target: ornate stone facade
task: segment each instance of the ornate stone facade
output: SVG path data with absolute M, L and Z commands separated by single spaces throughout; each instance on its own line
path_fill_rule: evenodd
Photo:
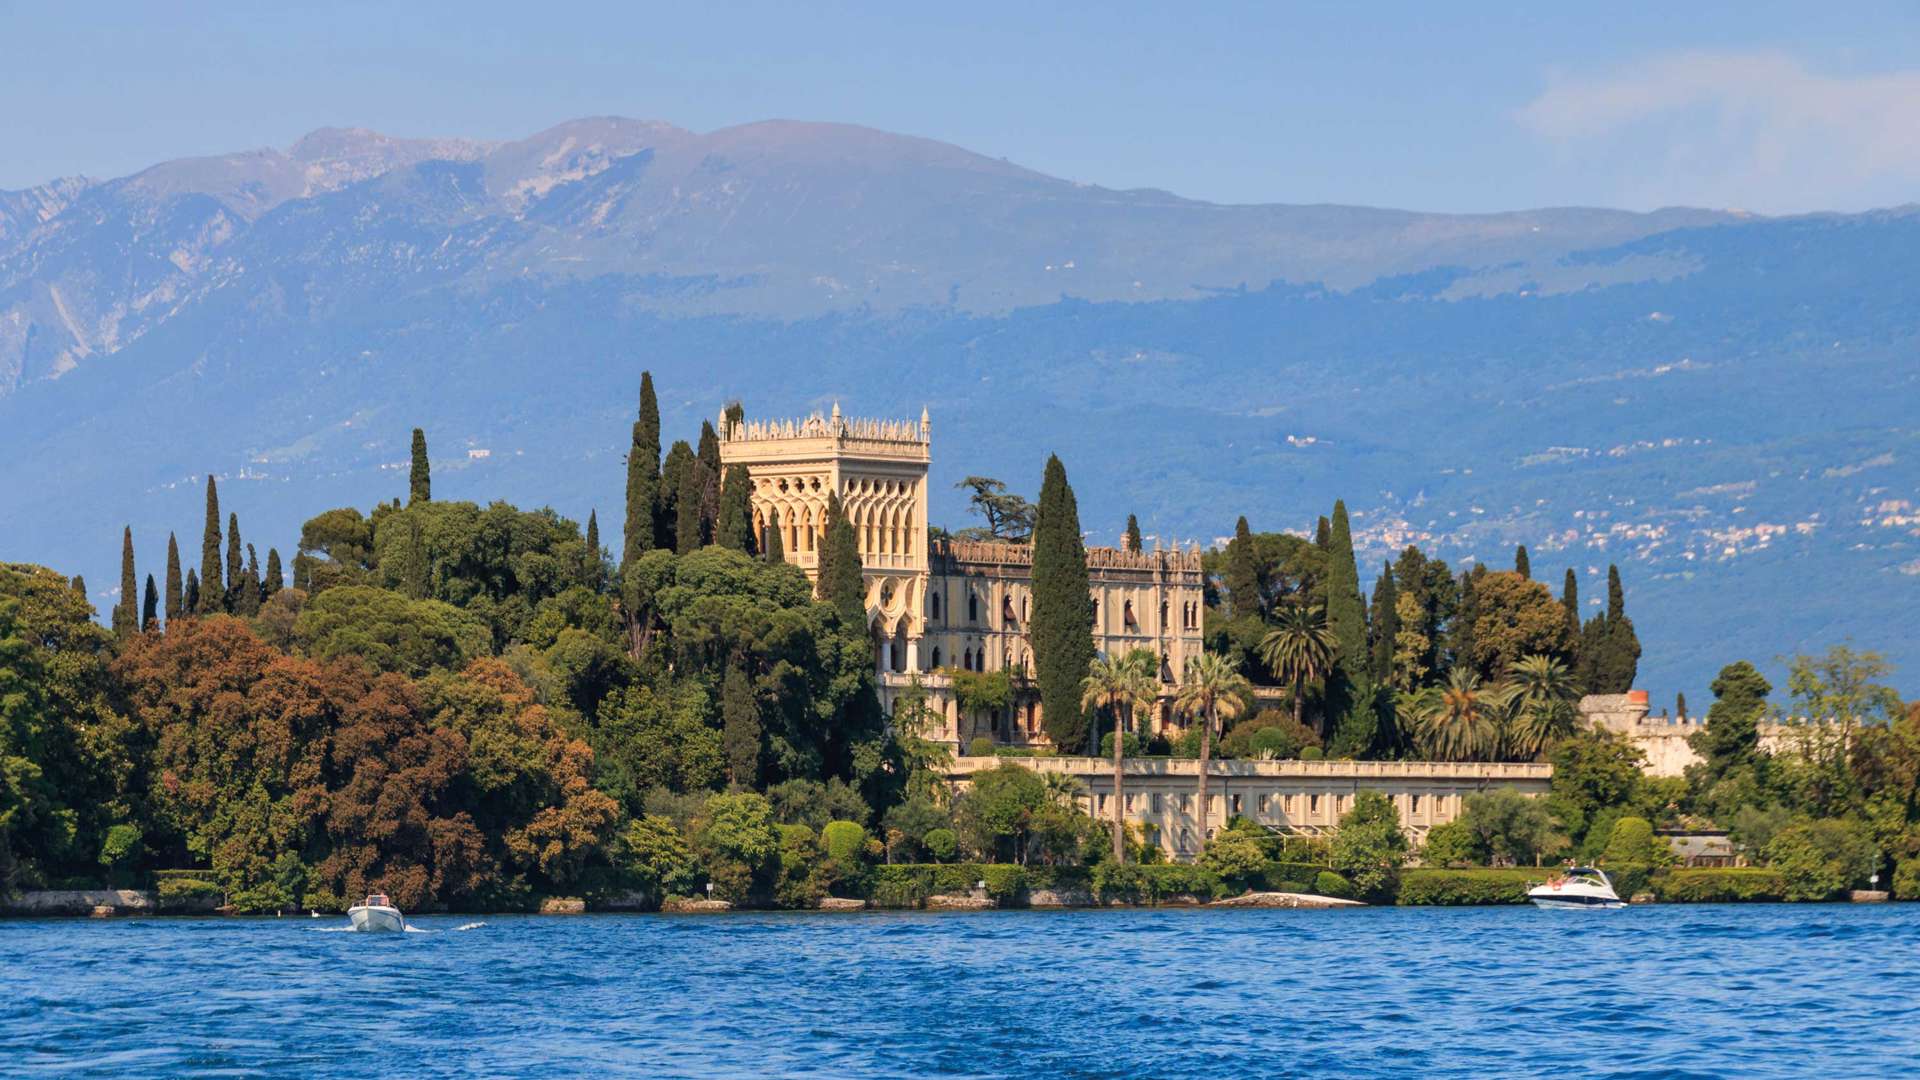
M 1044 745 L 1039 702 L 1028 679 L 1034 669 L 1029 634 L 1032 551 L 1028 545 L 961 541 L 929 542 L 927 524 L 931 423 L 925 411 L 918 422 L 846 419 L 835 405 L 831 414 L 794 421 L 729 423 L 723 414 L 718 428 L 722 463 L 746 465 L 753 487 L 754 528 L 764 547 L 767 530 L 778 529 L 785 558 L 815 577 L 828 496 L 837 491 L 855 530 L 866 581 L 866 608 L 883 699 L 887 705 L 916 680 L 929 694 L 928 704 L 941 719 L 940 730 L 926 733 L 962 749 L 978 736 L 1016 745 Z M 1087 550 L 1097 649 L 1106 654 L 1143 646 L 1160 657 L 1160 675 L 1166 690 L 1154 721 L 1163 729 L 1174 722 L 1170 695 L 1188 658 L 1201 654 L 1203 586 L 1198 550 L 1136 552 L 1098 547 Z M 954 671 L 1007 672 L 1016 691 L 1009 707 L 968 711 L 961 709 L 952 686 Z

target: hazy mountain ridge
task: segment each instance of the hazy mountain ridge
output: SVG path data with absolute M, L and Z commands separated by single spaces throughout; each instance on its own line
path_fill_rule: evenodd
M 144 571 L 157 567 L 167 531 L 197 529 L 199 473 L 216 472 L 251 538 L 290 549 L 299 520 L 323 507 L 394 495 L 412 425 L 428 428 L 438 494 L 614 512 L 637 372 L 653 368 L 675 438 L 737 396 L 754 415 L 796 414 L 838 399 L 856 414 L 934 415 L 936 521 L 962 521 L 953 480 L 982 471 L 1031 490 L 1047 449 L 1068 461 L 1094 539 L 1110 539 L 1128 512 L 1168 539 L 1211 541 L 1245 511 L 1256 528 L 1304 528 L 1339 495 L 1352 506 L 1367 562 L 1408 541 L 1502 565 L 1524 540 L 1543 580 L 1579 566 L 1590 600 L 1609 560 L 1623 563 L 1654 689 L 1700 691 L 1718 663 L 1851 637 L 1920 664 L 1904 615 L 1920 592 L 1919 320 L 1903 283 L 1920 276 L 1920 216 L 1908 210 L 1770 220 L 1701 212 L 1542 211 L 1468 218 L 1337 207 L 1229 207 L 1073 185 L 949 147 L 854 128 L 777 123 L 698 135 L 665 126 L 595 119 L 527 139 L 430 153 L 335 132 L 305 151 L 332 176 L 372 173 L 252 210 L 240 185 L 150 197 L 120 181 L 0 197 L 0 244 L 0 356 L 17 358 L 12 394 L 0 393 L 4 557 L 41 559 L 111 584 L 121 523 L 133 523 Z M 1159 259 L 1151 283 L 1123 271 Z

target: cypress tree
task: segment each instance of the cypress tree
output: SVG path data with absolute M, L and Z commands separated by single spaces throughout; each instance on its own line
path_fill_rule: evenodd
M 1485 574 L 1484 565 L 1476 563 L 1470 570 L 1463 571 L 1460 578 L 1459 599 L 1452 625 L 1451 639 L 1452 666 L 1477 672 L 1477 664 L 1474 658 L 1475 644 L 1473 627 L 1478 613 L 1475 585 L 1479 577 Z
M 625 518 L 621 562 L 623 566 L 657 546 L 671 546 L 669 537 L 662 539 L 660 475 L 660 422 L 657 399 L 650 372 L 643 371 L 639 397 L 638 415 L 632 428 L 627 463 Z
M 746 673 L 739 663 L 729 663 L 722 689 L 721 702 L 722 724 L 721 743 L 728 764 L 729 778 L 735 784 L 747 787 L 755 787 L 759 783 L 763 733 L 758 707 Z
M 1072 753 L 1089 746 L 1092 726 L 1081 705 L 1081 684 L 1096 653 L 1092 635 L 1092 600 L 1076 500 L 1059 457 L 1050 455 L 1041 486 L 1033 535 L 1032 610 L 1029 628 L 1046 732 L 1059 752 Z
M 1374 683 L 1379 686 L 1388 686 L 1392 683 L 1394 652 L 1399 632 L 1398 593 L 1391 565 L 1385 564 L 1373 592 L 1370 624 L 1372 632 L 1372 675 Z
M 1315 545 L 1324 552 L 1331 549 L 1331 528 L 1329 519 L 1323 515 L 1319 517 L 1316 527 L 1315 538 Z
M 715 542 L 719 545 L 751 555 L 756 554 L 756 544 L 752 526 L 751 481 L 746 465 L 736 463 L 727 468 L 720 499 L 720 509 L 715 531 Z
M 700 473 L 700 515 L 702 543 L 713 543 L 720 506 L 719 501 L 723 468 L 720 458 L 717 435 L 710 421 L 703 421 L 698 444 L 697 460 L 702 469 Z
M 1125 535 L 1125 549 L 1132 553 L 1140 553 L 1143 549 L 1142 536 L 1136 516 L 1130 513 L 1128 517 Z
M 585 536 L 585 549 L 581 574 L 581 583 L 588 588 L 598 591 L 603 587 L 603 556 L 597 523 L 597 510 L 591 510 Z M 649 511 L 647 524 L 649 544 L 651 542 L 651 515 Z
M 763 556 L 768 563 L 775 564 L 785 561 L 783 544 L 784 542 L 782 522 L 777 507 L 768 507 L 769 518 L 764 535 Z
M 409 514 L 408 527 L 408 540 L 402 576 L 406 595 L 415 600 L 428 598 L 430 590 L 430 562 L 422 527 L 417 517 Z
M 123 528 L 123 543 L 120 574 L 120 597 L 111 613 L 111 621 L 114 634 L 124 638 L 139 631 L 138 613 L 139 595 L 130 525 Z
M 1358 586 L 1357 566 L 1353 550 L 1348 515 L 1343 501 L 1336 501 L 1331 522 L 1329 556 L 1328 606 L 1327 610 L 1328 628 L 1338 644 L 1337 664 L 1350 681 L 1356 681 L 1368 671 L 1367 631 L 1365 610 Z
M 1568 629 L 1568 639 L 1573 642 L 1578 640 L 1581 624 L 1579 609 L 1579 595 L 1577 575 L 1572 568 L 1568 568 L 1565 573 L 1561 603 L 1565 612 Z
M 184 614 L 183 599 L 184 582 L 176 537 L 170 532 L 168 543 L 164 604 L 165 619 L 170 622 Z
M 222 539 L 217 490 L 214 478 L 210 474 L 207 479 L 205 516 L 201 562 L 198 578 L 199 586 L 192 609 L 197 613 L 207 613 L 224 608 L 224 594 L 221 586 L 222 568 L 221 543 Z
M 200 612 L 201 592 L 196 572 L 189 568 L 183 593 L 183 613 L 191 614 Z
M 1687 709 L 1687 704 L 1684 692 L 1679 692 L 1676 696 L 1676 718 L 1683 721 L 1687 718 L 1688 714 Z
M 70 588 L 84 597 L 88 595 L 88 588 L 82 575 L 75 575 L 70 582 Z
M 708 542 L 710 535 L 702 510 L 706 485 L 706 463 L 696 457 L 682 474 L 683 480 L 676 502 L 676 551 L 682 555 L 697 550 Z
M 237 513 L 229 513 L 228 522 L 228 543 L 225 567 L 227 596 L 226 596 L 228 610 L 235 610 L 240 606 L 244 565 L 241 540 L 237 522 Z
M 1515 556 L 1515 573 L 1523 579 L 1530 580 L 1530 561 L 1526 545 L 1517 545 Z
M 143 633 L 152 631 L 157 627 L 159 619 L 159 594 L 154 577 L 150 573 L 146 577 L 140 628 Z
M 285 584 L 282 562 L 276 548 L 270 547 L 263 591 L 265 596 L 270 597 L 282 590 Z
M 423 429 L 416 427 L 412 433 L 409 504 L 430 502 L 431 498 L 430 465 L 425 437 Z
M 819 598 L 832 605 L 847 626 L 865 628 L 865 583 L 855 532 L 836 493 L 830 493 L 825 516 L 825 532 L 817 573 Z
M 1232 614 L 1235 618 L 1258 617 L 1263 611 L 1252 541 L 1247 520 L 1243 515 L 1237 519 L 1234 537 L 1228 544 L 1225 580 Z
M 1601 633 L 1600 657 L 1595 666 L 1596 684 L 1605 688 L 1593 691 L 1600 693 L 1624 693 L 1630 690 L 1637 675 L 1637 664 L 1642 652 L 1632 620 L 1624 613 L 1624 593 L 1617 565 L 1610 564 L 1608 574 L 1608 594 L 1607 609 Z
M 687 475 L 694 465 L 694 455 L 691 445 L 684 440 L 677 440 L 666 454 L 662 468 L 659 489 L 660 530 L 656 534 L 659 547 L 680 551 L 678 532 L 680 492 L 687 484 Z

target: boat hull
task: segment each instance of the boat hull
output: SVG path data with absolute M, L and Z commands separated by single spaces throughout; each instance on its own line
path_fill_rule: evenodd
M 1536 907 L 1559 909 L 1616 909 L 1628 906 L 1625 902 L 1617 898 L 1587 897 L 1547 897 L 1531 896 L 1530 900 Z
M 397 909 L 390 907 L 371 907 L 362 905 L 350 908 L 348 913 L 352 929 L 356 931 L 375 932 L 400 932 L 406 929 L 404 917 Z

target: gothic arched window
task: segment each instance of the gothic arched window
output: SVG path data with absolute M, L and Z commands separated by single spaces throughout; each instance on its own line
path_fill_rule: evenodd
M 940 618 L 940 597 L 938 593 L 931 593 L 929 598 L 930 602 L 930 610 L 931 618 L 937 622 Z

